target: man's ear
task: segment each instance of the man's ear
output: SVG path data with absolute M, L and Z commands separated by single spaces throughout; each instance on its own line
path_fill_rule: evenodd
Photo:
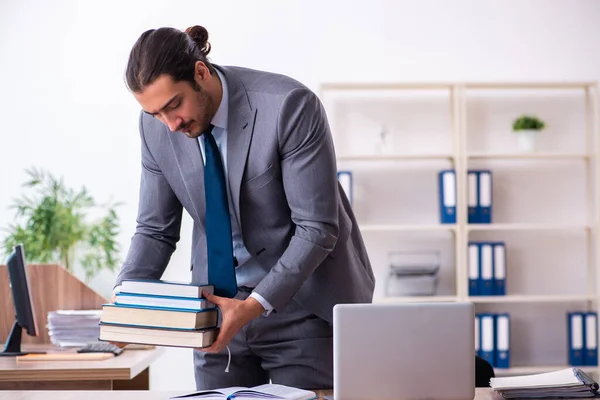
M 195 65 L 194 66 L 194 78 L 196 82 L 200 85 L 202 82 L 206 82 L 210 77 L 210 72 L 208 68 L 204 62 L 200 61 L 196 61 Z

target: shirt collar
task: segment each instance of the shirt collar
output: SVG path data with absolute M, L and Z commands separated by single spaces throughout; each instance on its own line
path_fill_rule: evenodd
M 227 83 L 225 77 L 219 70 L 215 68 L 222 85 L 222 97 L 221 102 L 216 112 L 211 121 L 212 125 L 227 130 L 228 112 L 228 92 Z

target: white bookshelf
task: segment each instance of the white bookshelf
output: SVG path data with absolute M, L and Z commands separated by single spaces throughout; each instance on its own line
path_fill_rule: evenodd
M 435 302 L 454 302 L 460 299 L 456 296 L 408 296 L 404 297 L 386 297 L 375 299 L 374 302 L 381 303 L 407 302 L 420 302 L 424 303 Z
M 577 82 L 454 82 L 326 83 L 321 85 L 320 96 L 328 112 L 340 169 L 363 170 L 386 170 L 392 166 L 415 172 L 428 168 L 437 170 L 450 168 L 455 169 L 457 189 L 457 224 L 439 224 L 437 203 L 430 202 L 423 206 L 432 208 L 423 221 L 406 221 L 396 218 L 394 208 L 388 204 L 389 218 L 372 221 L 365 207 L 357 211 L 357 218 L 371 258 L 383 259 L 384 244 L 378 245 L 390 235 L 431 235 L 450 234 L 451 246 L 450 266 L 453 292 L 433 296 L 389 297 L 376 296 L 374 302 L 404 302 L 471 301 L 478 307 L 494 307 L 510 313 L 526 308 L 540 307 L 544 310 L 561 308 L 553 317 L 566 319 L 563 306 L 599 311 L 600 297 L 600 168 L 599 164 L 600 140 L 599 90 L 597 82 Z M 587 248 L 579 252 L 587 261 L 564 266 L 585 275 L 585 283 L 577 293 L 565 294 L 560 291 L 541 294 L 521 289 L 513 292 L 508 286 L 506 296 L 469 296 L 467 274 L 467 244 L 473 235 L 501 235 L 508 238 L 566 235 L 583 235 Z M 522 218 L 485 224 L 471 224 L 467 222 L 467 171 L 473 165 L 493 165 L 489 169 L 536 171 L 546 168 L 560 168 L 565 162 L 567 166 L 581 165 L 587 176 L 585 191 L 580 200 L 585 203 L 583 207 L 565 206 L 576 210 L 585 209 L 585 220 L 562 218 L 557 221 L 549 217 L 531 223 Z M 566 146 L 526 153 L 489 145 L 478 148 L 474 145 L 480 137 L 473 130 L 472 121 L 479 116 L 478 109 L 470 113 L 468 101 L 479 94 L 491 92 L 500 96 L 509 91 L 530 91 L 534 100 L 545 96 L 549 98 L 563 92 L 580 96 L 585 105 L 585 114 L 580 128 L 564 128 L 566 135 L 585 144 L 577 148 Z M 349 125 L 339 121 L 344 112 L 337 109 L 336 103 L 348 97 L 366 101 L 382 98 L 376 105 L 395 104 L 394 94 L 404 92 L 442 95 L 447 97 L 444 104 L 435 109 L 442 114 L 448 112 L 445 118 L 447 136 L 435 136 L 430 143 L 444 142 L 444 146 L 416 151 L 410 146 L 413 136 L 417 142 L 423 137 L 409 129 L 391 134 L 408 136 L 412 139 L 402 142 L 408 149 L 400 147 L 388 153 L 373 154 L 360 144 L 353 146 L 352 140 L 345 135 Z M 516 367 L 495 370 L 498 376 L 546 372 L 567 367 L 560 364 L 531 362 L 527 359 L 519 359 Z M 359 115 L 359 119 L 352 120 L 368 128 L 363 115 L 369 112 L 379 115 L 384 111 L 374 107 L 362 109 L 348 102 L 347 109 Z M 371 193 L 374 183 L 361 196 L 376 204 L 382 199 Z M 585 371 L 600 375 L 600 367 L 583 367 Z M 567 342 L 548 344 L 549 352 L 553 346 L 566 349 Z M 544 319 L 549 330 L 557 327 Z M 544 181 L 550 185 L 552 177 L 544 176 Z M 515 273 L 507 262 L 507 274 Z M 417 97 L 415 102 L 430 103 Z M 545 280 L 559 279 L 548 275 Z M 511 327 L 511 342 L 515 339 Z M 516 358 L 511 347 L 511 359 Z M 407 100 L 399 106 L 410 104 Z M 493 163 L 503 163 L 499 168 Z M 551 316 L 553 311 L 544 311 Z M 395 183 L 401 185 L 405 180 Z
M 563 159 L 580 160 L 586 160 L 594 156 L 592 154 L 582 153 L 563 153 L 559 152 L 551 153 L 519 154 L 511 153 L 476 153 L 469 153 L 467 157 L 470 159 L 519 159 L 524 160 L 528 159 L 535 160 L 559 160 Z
M 456 225 L 450 224 L 414 224 L 396 225 L 390 224 L 368 225 L 364 224 L 366 225 L 361 225 L 361 232 L 395 232 L 418 231 L 456 231 Z
M 467 224 L 465 229 L 472 231 L 552 231 L 585 230 L 591 229 L 591 225 L 586 225 L 563 223 L 506 223 L 504 224 L 493 223 L 489 224 Z
M 348 161 L 376 162 L 389 161 L 397 161 L 420 160 L 450 160 L 454 159 L 454 155 L 446 154 L 448 155 L 440 154 L 407 154 L 403 155 L 380 155 L 376 156 L 368 155 L 363 156 L 359 155 L 353 156 L 343 156 L 338 158 L 338 160 L 343 162 Z
M 594 301 L 598 299 L 596 295 L 584 295 L 586 294 L 578 295 L 560 295 L 516 295 L 494 296 L 469 296 L 467 300 L 474 303 L 493 303 L 497 304 L 508 303 L 566 303 L 575 302 Z

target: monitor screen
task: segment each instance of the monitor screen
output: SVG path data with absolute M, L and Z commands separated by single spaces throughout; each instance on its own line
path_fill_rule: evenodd
M 16 245 L 13 252 L 8 258 L 7 264 L 13 300 L 16 313 L 17 323 L 31 336 L 38 336 L 38 330 L 36 325 L 34 308 L 32 302 L 26 265 L 24 249 L 22 245 Z

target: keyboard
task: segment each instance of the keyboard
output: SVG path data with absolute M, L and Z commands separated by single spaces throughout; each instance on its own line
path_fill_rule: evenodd
M 108 342 L 102 342 L 91 342 L 87 344 L 83 347 L 77 350 L 78 353 L 112 353 L 116 356 L 122 353 L 124 349 L 119 347 L 118 346 Z

